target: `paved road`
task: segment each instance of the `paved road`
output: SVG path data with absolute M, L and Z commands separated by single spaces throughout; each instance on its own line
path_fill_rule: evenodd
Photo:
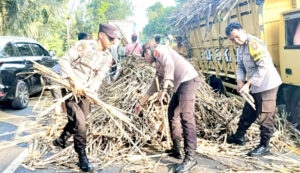
M 0 164 L 0 172 L 3 172 L 19 155 L 21 153 L 27 148 L 27 143 L 23 143 L 16 145 L 12 144 L 7 147 L 9 143 L 7 142 L 11 142 L 14 138 L 24 137 L 31 134 L 32 133 L 28 132 L 18 131 L 18 129 L 23 129 L 23 126 L 25 129 L 26 124 L 29 124 L 35 121 L 35 116 L 36 114 L 32 112 L 33 107 L 36 102 L 36 97 L 32 98 L 31 99 L 29 105 L 26 109 L 20 110 L 15 110 L 11 108 L 9 103 L 5 102 L 0 102 L 0 142 L 2 145 L 0 145 L 0 155 L 1 159 Z M 7 145 L 3 145 L 4 143 L 8 144 Z
M 25 109 L 21 110 L 13 110 L 8 103 L 0 103 L 0 167 L 0 172 L 7 171 L 4 173 L 11 173 L 9 172 L 20 173 L 46 173 L 63 172 L 65 173 L 73 171 L 69 170 L 57 170 L 54 168 L 43 169 L 43 170 L 30 171 L 19 165 L 24 158 L 22 158 L 26 152 L 29 144 L 23 143 L 16 145 L 13 143 L 8 147 L 4 147 L 3 143 L 11 141 L 15 139 L 21 138 L 36 133 L 37 129 L 22 131 L 24 130 L 18 131 L 18 129 L 23 129 L 32 124 L 36 124 L 35 120 L 36 114 L 32 111 L 33 107 L 37 101 L 37 97 L 31 98 L 29 106 Z M 198 163 L 198 167 L 189 173 L 193 173 L 204 172 L 206 173 L 223 172 L 221 171 L 227 168 L 219 162 L 215 161 L 202 157 L 198 155 L 197 157 Z M 165 157 L 159 162 L 165 164 L 165 166 L 160 166 L 153 172 L 160 173 L 166 173 L 171 172 L 175 165 L 182 161 L 169 157 Z M 117 173 L 121 172 L 123 165 L 114 165 L 103 170 L 99 170 L 96 172 L 103 173 Z M 15 168 L 14 171 L 9 171 L 9 168 Z M 299 159 L 299 156 L 295 154 L 295 158 Z M 14 165 L 14 162 L 19 163 Z
M 3 148 L 3 143 L 11 141 L 16 138 L 23 137 L 33 134 L 35 130 L 23 132 L 18 132 L 18 129 L 22 129 L 30 124 L 34 124 L 35 122 L 36 113 L 32 112 L 33 107 L 37 101 L 37 97 L 31 98 L 29 106 L 25 109 L 21 110 L 13 110 L 8 103 L 0 103 L 0 159 L 1 157 L 0 166 L 0 172 L 7 171 L 5 172 L 24 173 L 44 173 L 65 172 L 73 172 L 69 170 L 55 170 L 55 168 L 51 168 L 47 169 L 32 171 L 28 170 L 21 166 L 13 164 L 12 162 L 22 163 L 21 162 L 24 158 L 21 157 L 26 153 L 29 144 L 25 143 L 20 144 L 16 145 L 12 144 L 12 146 Z M 197 157 L 198 163 L 198 168 L 194 169 L 191 173 L 204 172 L 208 173 L 211 172 L 219 172 L 221 164 L 217 162 L 199 156 Z M 168 166 L 159 166 L 155 172 L 164 173 L 168 173 L 172 169 L 173 169 L 176 164 L 182 162 L 179 160 L 168 157 L 167 157 L 160 161 Z M 99 170 L 96 172 L 103 173 L 116 173 L 121 172 L 123 165 L 114 165 L 103 170 Z M 13 172 L 8 168 L 15 168 Z

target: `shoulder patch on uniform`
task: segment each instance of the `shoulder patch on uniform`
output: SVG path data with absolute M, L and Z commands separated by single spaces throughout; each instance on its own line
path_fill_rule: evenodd
M 154 55 L 156 58 L 160 56 L 160 53 L 156 50 L 154 50 Z
M 257 50 L 258 49 L 258 45 L 257 41 L 253 40 L 255 41 L 251 41 L 250 40 L 249 45 L 252 49 L 253 50 Z
M 82 42 L 77 46 L 77 50 L 80 52 L 85 50 L 87 46 L 85 42 Z
M 254 39 L 250 41 L 249 44 L 249 52 L 254 61 L 257 61 L 264 57 L 267 54 L 265 46 L 256 40 Z

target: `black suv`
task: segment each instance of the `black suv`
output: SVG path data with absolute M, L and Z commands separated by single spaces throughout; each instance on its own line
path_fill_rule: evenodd
M 6 100 L 11 101 L 12 108 L 21 109 L 27 107 L 29 100 L 29 95 L 42 91 L 42 87 L 40 78 L 41 76 L 36 74 L 34 75 L 22 74 L 25 72 L 31 72 L 34 70 L 33 65 L 31 61 L 35 61 L 46 66 L 51 67 L 57 64 L 57 58 L 54 56 L 50 56 L 49 52 L 45 49 L 36 41 L 30 38 L 16 37 L 0 36 L 0 101 Z M 21 75 L 17 75 L 17 73 L 22 73 Z

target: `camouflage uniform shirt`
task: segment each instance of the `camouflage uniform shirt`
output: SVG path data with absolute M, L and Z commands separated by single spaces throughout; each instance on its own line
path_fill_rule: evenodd
M 101 84 L 103 79 L 106 75 L 106 72 L 109 71 L 110 67 L 112 63 L 112 57 L 111 53 L 107 50 L 103 51 L 98 50 L 98 45 L 96 40 L 80 40 L 70 49 L 67 52 L 59 61 L 63 78 L 68 78 L 72 74 L 81 82 L 84 87 L 88 83 L 88 88 L 92 91 L 97 92 Z

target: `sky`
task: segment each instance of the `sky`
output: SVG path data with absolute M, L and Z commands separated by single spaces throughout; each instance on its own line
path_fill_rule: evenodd
M 134 7 L 134 15 L 130 17 L 128 17 L 128 20 L 133 20 L 136 24 L 136 32 L 138 33 L 142 31 L 144 27 L 148 22 L 147 13 L 146 14 L 146 9 L 157 2 L 161 2 L 161 4 L 165 7 L 171 6 L 175 6 L 175 0 L 131 0 Z

